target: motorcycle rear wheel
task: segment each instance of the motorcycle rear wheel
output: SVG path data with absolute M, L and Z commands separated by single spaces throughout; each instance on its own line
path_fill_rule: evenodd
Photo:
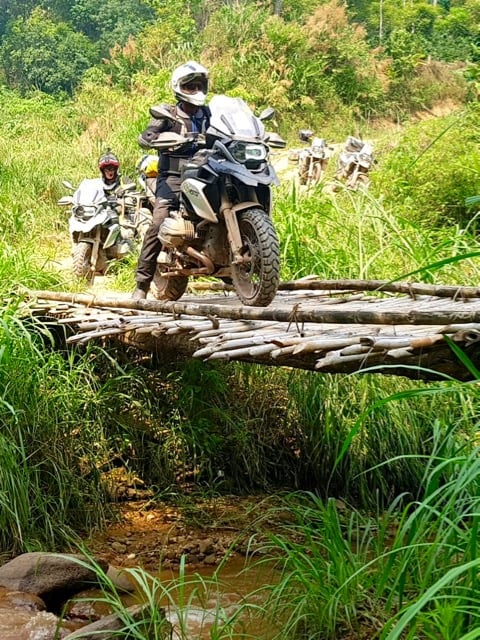
M 78 278 L 85 278 L 89 282 L 93 281 L 94 272 L 91 268 L 92 244 L 88 242 L 80 242 L 74 245 L 72 253 L 73 263 L 73 273 Z
M 279 243 L 276 232 L 271 219 L 262 209 L 256 208 L 239 213 L 239 227 L 242 243 L 242 254 L 248 261 L 238 265 L 231 264 L 231 271 L 234 288 L 242 303 L 246 305 L 263 307 L 269 305 L 275 296 L 279 285 L 280 262 L 279 253 L 280 255 Z
M 165 300 L 174 301 L 179 299 L 185 292 L 188 282 L 188 276 L 176 276 L 168 277 L 162 275 L 161 267 L 157 267 L 152 283 L 151 290 L 153 297 L 158 300 Z

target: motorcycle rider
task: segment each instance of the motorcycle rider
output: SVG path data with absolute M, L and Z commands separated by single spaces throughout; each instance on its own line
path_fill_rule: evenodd
M 120 162 L 117 156 L 108 149 L 107 151 L 101 155 L 98 161 L 98 167 L 100 171 L 104 190 L 107 196 L 114 195 L 115 190 L 120 186 L 131 183 L 131 180 L 127 178 L 123 178 L 120 172 Z
M 194 155 L 197 150 L 196 143 L 188 143 L 173 151 L 159 152 L 159 169 L 157 178 L 152 222 L 145 235 L 136 271 L 136 287 L 131 298 L 136 300 L 145 299 L 154 276 L 161 245 L 158 235 L 160 224 L 168 217 L 169 211 L 178 207 L 178 196 L 180 192 L 180 170 L 184 163 Z M 175 116 L 180 122 L 164 119 L 151 119 L 147 127 L 139 137 L 139 143 L 142 148 L 149 149 L 160 132 L 171 131 L 183 135 L 187 133 L 205 133 L 210 121 L 210 110 L 205 104 L 208 91 L 208 70 L 196 61 L 189 61 L 174 69 L 171 79 L 171 88 L 177 100 L 176 105 L 161 105 Z

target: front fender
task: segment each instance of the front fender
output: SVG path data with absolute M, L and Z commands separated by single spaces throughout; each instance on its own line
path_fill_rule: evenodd
M 256 174 L 250 171 L 245 167 L 243 165 L 226 160 L 219 161 L 211 157 L 208 160 L 208 164 L 218 175 L 231 175 L 247 186 L 256 186 L 260 184 L 264 185 L 279 184 L 278 178 L 272 166 L 268 164 L 268 174 Z
M 107 209 L 95 215 L 90 218 L 83 220 L 73 215 L 70 217 L 69 224 L 69 228 L 71 233 L 77 232 L 78 233 L 90 233 L 94 228 L 98 226 L 102 226 L 111 218 L 111 214 Z

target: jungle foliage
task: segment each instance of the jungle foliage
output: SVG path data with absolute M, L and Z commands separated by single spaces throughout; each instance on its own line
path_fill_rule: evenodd
M 461 70 L 469 64 L 475 67 L 478 59 L 480 0 L 455 0 L 433 3 L 417 0 L 399 6 L 394 0 L 364 3 L 339 0 L 316 0 L 309 2 L 250 0 L 242 2 L 195 0 L 150 0 L 132 1 L 108 0 L 100 5 L 92 0 L 19 1 L 9 0 L 0 20 L 0 64 L 5 82 L 25 94 L 36 89 L 55 95 L 71 95 L 85 77 L 103 75 L 104 81 L 125 89 L 156 83 L 159 89 L 165 82 L 164 71 L 188 57 L 198 58 L 210 67 L 216 93 L 227 92 L 239 95 L 259 107 L 273 103 L 285 119 L 295 112 L 317 120 L 349 112 L 366 117 L 395 114 L 401 117 L 412 109 L 431 105 L 445 89 L 463 99 L 466 89 Z M 434 77 L 421 82 L 422 76 L 434 73 Z
M 249 491 L 310 490 L 290 497 L 279 509 L 286 527 L 263 541 L 265 554 L 277 557 L 284 581 L 269 591 L 265 611 L 252 595 L 252 610 L 289 617 L 280 637 L 478 638 L 478 386 L 445 379 L 435 384 L 377 375 L 339 377 L 243 364 L 166 363 L 111 345 L 68 348 L 49 323 L 33 322 L 23 308 L 25 289 L 82 290 L 62 265 L 70 247 L 65 213 L 55 203 L 62 194 L 61 180 L 77 181 L 96 172 L 96 158 L 108 145 L 121 157 L 123 173 L 133 176 L 141 151 L 136 143 L 152 103 L 172 99 L 168 82 L 173 65 L 195 57 L 211 67 L 212 90 L 242 96 L 255 107 L 275 106 L 279 131 L 296 147 L 295 130 L 308 125 L 335 143 L 360 133 L 374 142 L 376 160 L 369 192 L 307 190 L 286 179 L 275 192 L 273 216 L 281 244 L 282 279 L 316 274 L 322 278 L 410 279 L 436 283 L 479 284 L 478 213 L 465 200 L 479 192 L 478 0 L 425 2 L 284 0 L 280 2 L 168 1 L 104 2 L 102 12 L 91 0 L 0 1 L 0 53 L 4 85 L 0 89 L 0 214 L 3 223 L 0 244 L 0 493 L 0 553 L 59 548 L 104 524 L 111 514 L 103 474 L 119 464 L 152 488 L 153 500 L 169 499 L 187 488 L 208 496 Z M 112 288 L 126 293 L 132 286 L 135 258 L 112 271 Z M 280 521 L 278 509 L 259 514 L 261 518 Z M 216 637 L 228 637 L 228 625 L 223 624 Z M 325 178 L 332 179 L 335 156 Z

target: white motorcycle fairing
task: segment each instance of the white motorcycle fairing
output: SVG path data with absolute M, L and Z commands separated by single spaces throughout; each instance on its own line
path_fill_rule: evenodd
M 103 210 L 94 214 L 90 217 L 86 219 L 81 219 L 72 215 L 69 221 L 69 227 L 70 233 L 78 232 L 89 233 L 97 226 L 102 226 L 109 220 L 119 216 L 112 216 L 110 210 Z
M 69 230 L 71 234 L 82 234 L 82 241 L 94 243 L 96 238 L 87 236 L 97 227 L 105 226 L 109 228 L 109 232 L 103 246 L 106 249 L 114 245 L 121 231 L 118 214 L 113 208 L 100 208 L 108 204 L 108 200 L 105 194 L 104 188 L 104 184 L 101 178 L 87 178 L 82 180 L 78 188 L 74 193 L 72 198 L 73 202 L 72 213 L 69 222 Z
M 218 223 L 218 217 L 212 208 L 205 194 L 206 183 L 192 178 L 186 178 L 181 185 L 181 192 L 187 197 L 195 212 L 199 216 L 211 222 Z

